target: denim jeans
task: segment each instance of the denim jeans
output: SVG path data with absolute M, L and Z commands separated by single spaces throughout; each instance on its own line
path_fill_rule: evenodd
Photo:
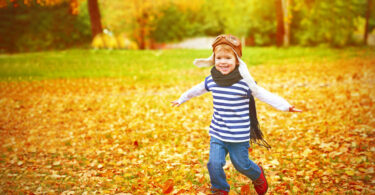
M 222 190 L 229 192 L 230 186 L 227 182 L 225 173 L 223 168 L 226 163 L 225 157 L 229 153 L 231 161 L 234 166 L 238 171 L 252 180 L 256 180 L 260 176 L 261 172 L 259 166 L 249 159 L 248 153 L 248 149 L 250 146 L 249 142 L 243 142 L 237 143 L 225 142 L 211 136 L 210 144 L 209 161 L 207 165 L 211 181 L 211 185 L 213 189 L 217 189 Z

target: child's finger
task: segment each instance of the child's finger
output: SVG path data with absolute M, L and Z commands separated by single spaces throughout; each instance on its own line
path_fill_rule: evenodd
M 302 110 L 294 108 L 293 109 L 292 107 L 291 112 L 302 112 Z
M 302 110 L 297 109 L 293 106 L 289 108 L 289 112 L 302 112 Z
M 180 104 L 176 101 L 172 101 L 171 104 L 172 102 L 172 106 L 177 106 L 177 108 Z

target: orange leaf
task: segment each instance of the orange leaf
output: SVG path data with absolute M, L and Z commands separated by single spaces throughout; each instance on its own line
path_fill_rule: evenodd
M 174 185 L 174 181 L 171 179 L 170 179 L 166 181 L 163 188 L 163 194 L 167 194 L 172 192 L 173 190 Z
M 248 185 L 243 185 L 241 188 L 241 193 L 239 194 L 244 195 L 250 195 L 250 186 Z

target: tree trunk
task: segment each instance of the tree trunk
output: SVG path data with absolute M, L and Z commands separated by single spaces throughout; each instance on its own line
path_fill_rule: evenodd
M 147 13 L 143 12 L 142 11 L 140 18 L 137 19 L 137 20 L 139 27 L 139 48 L 142 50 L 146 49 L 146 22 L 148 15 L 147 17 Z
M 365 19 L 366 20 L 365 23 L 364 36 L 363 40 L 364 38 L 364 44 L 367 45 L 368 35 L 369 22 L 370 14 L 371 0 L 367 0 L 367 7 Z
M 101 18 L 98 4 L 98 0 L 88 0 L 88 9 L 90 17 L 91 27 L 92 33 L 92 37 L 94 37 L 98 34 L 102 33 L 103 29 L 102 30 Z
M 134 33 L 136 33 L 134 35 L 137 40 L 137 42 L 139 49 L 143 50 L 146 49 L 147 45 L 146 47 L 147 30 L 146 28 L 148 14 L 147 12 L 147 8 L 144 7 L 143 2 L 144 1 L 140 1 L 136 0 L 135 3 L 136 14 L 135 17 L 137 25 L 137 28 Z
M 284 34 L 285 32 L 284 28 L 283 11 L 282 4 L 282 0 L 275 0 L 276 16 L 277 23 L 276 36 L 276 45 L 279 47 L 283 45 Z
M 290 5 L 290 0 L 282 0 L 283 15 L 283 19 L 287 19 L 285 20 L 287 21 L 283 20 L 284 26 L 284 31 L 283 42 L 283 46 L 289 46 L 290 34 L 290 25 L 288 17 L 289 19 L 289 14 L 288 9 Z

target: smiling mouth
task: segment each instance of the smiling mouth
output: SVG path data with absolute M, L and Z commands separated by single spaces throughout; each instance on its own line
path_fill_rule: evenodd
M 229 66 L 219 66 L 219 69 L 225 71 L 227 71 L 229 68 Z

